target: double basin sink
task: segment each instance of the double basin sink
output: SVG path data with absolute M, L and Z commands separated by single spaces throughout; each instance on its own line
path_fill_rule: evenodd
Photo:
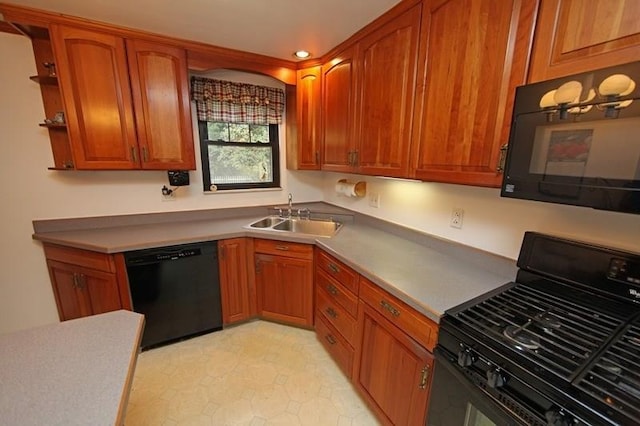
M 245 226 L 250 229 L 256 229 L 268 231 L 273 231 L 287 233 L 292 233 L 326 237 L 330 237 L 336 234 L 343 224 L 332 220 L 320 219 L 312 219 L 292 217 L 284 217 L 273 215 L 264 218 Z

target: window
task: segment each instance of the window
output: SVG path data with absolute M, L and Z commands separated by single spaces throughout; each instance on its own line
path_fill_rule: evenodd
M 279 187 L 279 148 L 278 125 L 274 124 L 262 125 L 238 123 L 199 121 L 200 140 L 203 168 L 204 191 L 210 190 L 239 189 Z
M 202 158 L 204 191 L 232 189 L 269 188 L 280 186 L 279 144 L 278 125 L 282 123 L 282 117 L 284 110 L 284 93 L 283 89 L 192 76 L 191 81 L 191 90 L 196 106 Z

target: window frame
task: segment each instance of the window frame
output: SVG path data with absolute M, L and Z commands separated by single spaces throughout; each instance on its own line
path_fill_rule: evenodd
M 203 188 L 205 192 L 212 192 L 232 190 L 257 189 L 265 189 L 280 188 L 280 173 L 279 124 L 267 124 L 269 127 L 269 143 L 235 142 L 223 142 L 208 140 L 208 134 L 207 121 L 198 120 L 198 127 L 201 157 Z M 221 146 L 251 147 L 256 146 L 264 147 L 266 149 L 270 148 L 272 153 L 272 174 L 273 178 L 272 182 L 258 183 L 245 183 L 223 184 L 211 183 L 211 178 L 209 156 L 208 149 L 210 145 Z M 246 124 L 244 123 L 238 123 L 219 121 L 231 124 Z M 216 186 L 216 189 L 211 189 L 212 184 Z

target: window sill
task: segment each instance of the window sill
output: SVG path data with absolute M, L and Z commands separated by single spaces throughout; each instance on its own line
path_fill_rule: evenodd
M 230 194 L 231 193 L 240 193 L 263 192 L 270 192 L 281 191 L 284 189 L 281 187 L 274 187 L 270 188 L 261 188 L 239 189 L 220 190 L 214 191 L 203 191 L 203 194 L 208 195 Z

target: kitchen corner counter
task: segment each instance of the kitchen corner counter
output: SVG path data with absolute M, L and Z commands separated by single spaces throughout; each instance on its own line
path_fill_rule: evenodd
M 0 336 L 0 409 L 2 424 L 23 426 L 51 424 L 62 425 L 119 425 L 124 423 L 124 417 L 144 323 L 144 317 L 136 313 L 122 310 L 6 334 Z
M 324 249 L 376 284 L 437 323 L 446 310 L 498 287 L 515 278 L 516 268 L 513 260 L 448 241 L 356 213 L 318 203 L 309 206 L 337 214 L 350 214 L 353 220 L 345 224 L 335 236 L 327 238 L 252 229 L 246 229 L 246 225 L 267 215 L 267 209 L 247 211 L 225 212 L 223 217 L 216 217 L 210 212 L 193 217 L 183 216 L 170 222 L 144 223 L 129 223 L 125 221 L 105 226 L 58 230 L 53 232 L 36 232 L 33 237 L 40 241 L 107 253 L 114 253 L 156 247 L 240 237 L 262 238 L 313 244 Z

